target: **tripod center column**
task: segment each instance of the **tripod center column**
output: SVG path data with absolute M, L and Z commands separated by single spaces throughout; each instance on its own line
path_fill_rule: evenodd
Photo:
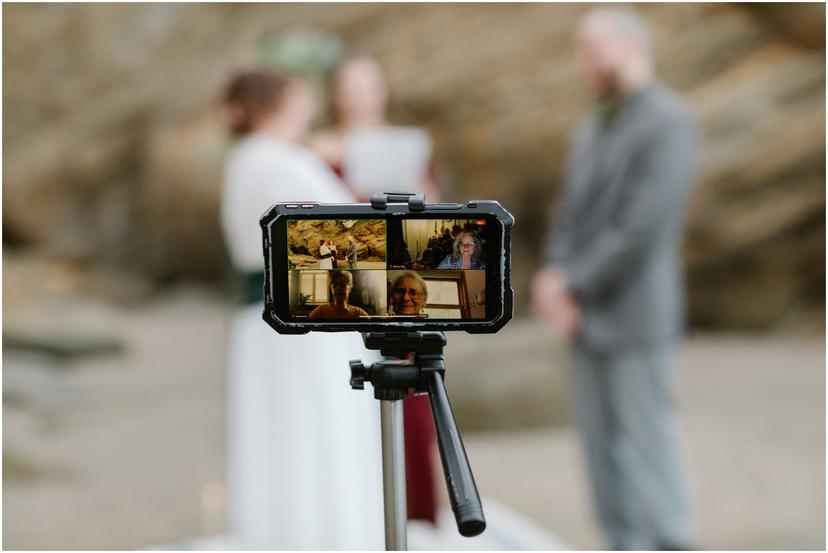
M 402 551 L 407 550 L 407 535 L 406 531 L 407 515 L 405 467 L 404 427 L 403 400 L 381 400 L 381 418 L 383 481 L 385 513 L 385 525 L 386 551 Z

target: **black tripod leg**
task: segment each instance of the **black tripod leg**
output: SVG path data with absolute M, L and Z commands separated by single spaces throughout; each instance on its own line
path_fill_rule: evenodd
M 442 375 L 435 370 L 429 374 L 428 389 L 441 458 L 451 504 L 457 523 L 460 534 L 467 537 L 472 537 L 480 534 L 485 530 L 486 524 L 479 495 L 462 441 L 452 411 L 445 388 Z

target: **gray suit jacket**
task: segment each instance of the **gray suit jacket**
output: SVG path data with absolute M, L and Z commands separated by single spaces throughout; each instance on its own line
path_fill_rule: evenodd
M 355 242 L 349 242 L 345 254 L 348 258 L 349 264 L 353 267 L 355 267 L 357 262 L 357 248 Z
M 655 343 L 674 339 L 681 333 L 683 314 L 683 280 L 681 275 L 679 254 L 686 198 L 696 160 L 697 136 L 691 116 L 678 96 L 660 83 L 654 83 L 628 99 L 618 115 L 607 125 L 596 113 L 586 118 L 577 128 L 566 169 L 563 195 L 556 218 L 547 235 L 544 262 L 561 268 L 568 274 L 572 290 L 583 308 L 583 324 L 577 338 L 589 346 L 602 348 Z

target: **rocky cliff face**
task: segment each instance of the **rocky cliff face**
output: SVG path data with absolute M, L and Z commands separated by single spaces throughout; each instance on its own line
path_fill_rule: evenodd
M 387 68 L 393 92 L 392 121 L 425 126 L 434 135 L 438 177 L 449 200 L 496 197 L 515 214 L 515 288 L 523 291 L 534 266 L 548 209 L 554 201 L 569 128 L 589 105 L 571 57 L 572 28 L 585 8 L 577 5 L 361 4 L 204 5 L 14 4 L 4 6 L 4 235 L 7 245 L 27 246 L 60 258 L 135 269 L 155 279 L 219 277 L 222 242 L 216 221 L 221 159 L 226 143 L 215 104 L 222 85 L 233 70 L 256 62 L 263 39 L 297 27 L 340 37 L 347 50 L 374 52 Z M 809 321 L 824 312 L 825 120 L 825 56 L 824 5 L 667 4 L 642 6 L 653 26 L 660 71 L 664 79 L 684 94 L 698 117 L 705 147 L 690 214 L 686 255 L 691 318 L 699 326 L 766 328 Z M 520 309 L 527 294 L 517 294 Z
M 354 237 L 357 249 L 357 258 L 362 261 L 384 262 L 386 258 L 386 234 L 384 221 L 355 221 L 326 220 L 302 220 L 289 223 L 288 236 L 288 247 L 291 254 L 296 255 L 310 256 L 314 263 L 318 260 L 318 253 L 321 240 L 331 240 L 336 247 L 340 259 L 343 259 L 348 246 L 348 233 Z

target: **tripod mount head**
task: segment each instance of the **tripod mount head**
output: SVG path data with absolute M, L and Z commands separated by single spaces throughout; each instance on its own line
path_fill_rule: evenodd
M 433 331 L 427 332 L 381 333 L 363 333 L 363 341 L 367 349 L 379 350 L 382 355 L 394 357 L 399 359 L 382 361 L 367 367 L 359 360 L 350 361 L 351 375 L 351 388 L 356 389 L 364 389 L 364 381 L 369 381 L 373 385 L 375 398 L 381 400 L 391 400 L 404 399 L 412 388 L 415 393 L 427 393 L 427 374 L 434 372 L 444 375 L 445 367 L 443 356 L 443 348 L 447 342 L 444 333 Z M 413 361 L 404 360 L 413 355 Z

